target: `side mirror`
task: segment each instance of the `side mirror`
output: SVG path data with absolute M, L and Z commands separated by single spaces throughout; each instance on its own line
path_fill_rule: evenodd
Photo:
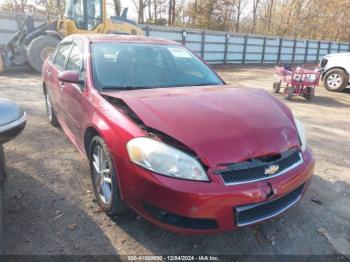
M 0 98 L 0 145 L 10 140 L 16 136 L 24 129 L 27 119 L 26 114 L 19 106 L 12 102 L 8 100 Z
M 75 71 L 67 70 L 69 71 L 64 71 L 59 74 L 58 79 L 62 82 L 64 82 L 76 84 L 82 84 L 83 82 L 84 81 L 80 80 L 79 73 Z

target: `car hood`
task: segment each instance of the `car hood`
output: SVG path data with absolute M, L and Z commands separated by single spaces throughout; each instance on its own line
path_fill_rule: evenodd
M 350 53 L 334 53 L 332 54 L 328 54 L 324 57 L 326 58 L 339 57 L 341 57 L 350 56 Z
M 264 91 L 253 89 L 234 88 L 227 86 L 205 86 L 207 87 L 159 88 L 150 90 L 116 91 L 101 93 L 105 95 L 122 99 L 147 126 L 160 131 L 178 140 L 193 150 L 207 165 L 212 167 L 218 165 L 238 162 L 257 157 L 283 152 L 300 145 L 292 114 L 284 104 Z

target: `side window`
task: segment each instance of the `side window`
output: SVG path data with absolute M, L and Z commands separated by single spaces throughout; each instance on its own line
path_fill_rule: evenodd
M 80 73 L 82 69 L 83 58 L 83 54 L 81 46 L 79 46 L 76 44 L 74 44 L 67 63 L 67 70 L 72 70 Z
M 49 61 L 53 63 L 54 63 L 54 60 L 58 51 L 60 47 L 60 44 L 58 44 L 56 48 L 50 55 Z
M 62 44 L 59 48 L 55 57 L 54 62 L 54 63 L 59 69 L 64 70 L 65 66 L 65 62 L 67 57 L 68 57 L 71 47 L 71 44 Z

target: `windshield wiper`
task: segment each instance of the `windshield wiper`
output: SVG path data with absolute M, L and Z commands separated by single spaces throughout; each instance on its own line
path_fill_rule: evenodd
M 103 85 L 102 90 L 134 90 L 145 89 L 164 88 L 176 87 L 180 87 L 201 86 L 206 86 L 217 85 L 219 84 L 211 83 L 201 83 L 199 84 L 194 84 L 178 85 L 160 86 L 104 86 Z
M 189 86 L 213 86 L 218 85 L 220 84 L 208 83 L 203 83 L 199 84 L 194 84 Z
M 149 89 L 154 87 L 138 86 L 104 86 L 103 85 L 102 90 L 132 90 L 145 89 Z
M 220 84 L 206 83 L 202 83 L 200 84 L 194 84 L 178 85 L 174 85 L 174 87 L 187 87 L 202 86 L 213 86 L 218 85 Z

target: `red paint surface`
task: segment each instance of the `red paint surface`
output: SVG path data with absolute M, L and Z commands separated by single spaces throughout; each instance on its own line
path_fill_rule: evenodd
M 91 41 L 175 44 L 171 41 L 136 37 L 72 36 L 67 39 L 81 42 L 85 49 L 86 78 L 83 90 L 76 84 L 64 83 L 64 89 L 58 78 L 60 71 L 48 59 L 43 68 L 43 81 L 49 93 L 60 124 L 69 138 L 81 153 L 86 156 L 84 140 L 87 130 L 93 129 L 105 140 L 113 158 L 123 199 L 128 205 L 153 223 L 179 233 L 208 233 L 208 230 L 194 230 L 179 228 L 161 223 L 153 218 L 144 210 L 141 200 L 172 213 L 187 217 L 215 219 L 218 225 L 217 229 L 209 232 L 217 232 L 236 229 L 233 210 L 237 206 L 266 201 L 266 195 L 269 191 L 268 181 L 274 189 L 274 199 L 291 191 L 308 180 L 313 172 L 314 160 L 312 152 L 309 148 L 303 153 L 304 163 L 283 175 L 268 180 L 231 186 L 225 186 L 220 176 L 213 174 L 219 165 L 243 161 L 251 158 L 284 152 L 292 148 L 299 148 L 299 142 L 291 111 L 282 103 L 265 92 L 254 89 L 238 89 L 225 86 L 166 88 L 126 91 L 109 91 L 102 94 L 122 99 L 146 125 L 162 132 L 178 140 L 194 151 L 204 163 L 208 164 L 208 174 L 210 182 L 187 181 L 158 175 L 137 166 L 130 162 L 126 149 L 126 144 L 131 138 L 148 135 L 143 130 L 121 111 L 111 104 L 93 87 L 89 46 Z

